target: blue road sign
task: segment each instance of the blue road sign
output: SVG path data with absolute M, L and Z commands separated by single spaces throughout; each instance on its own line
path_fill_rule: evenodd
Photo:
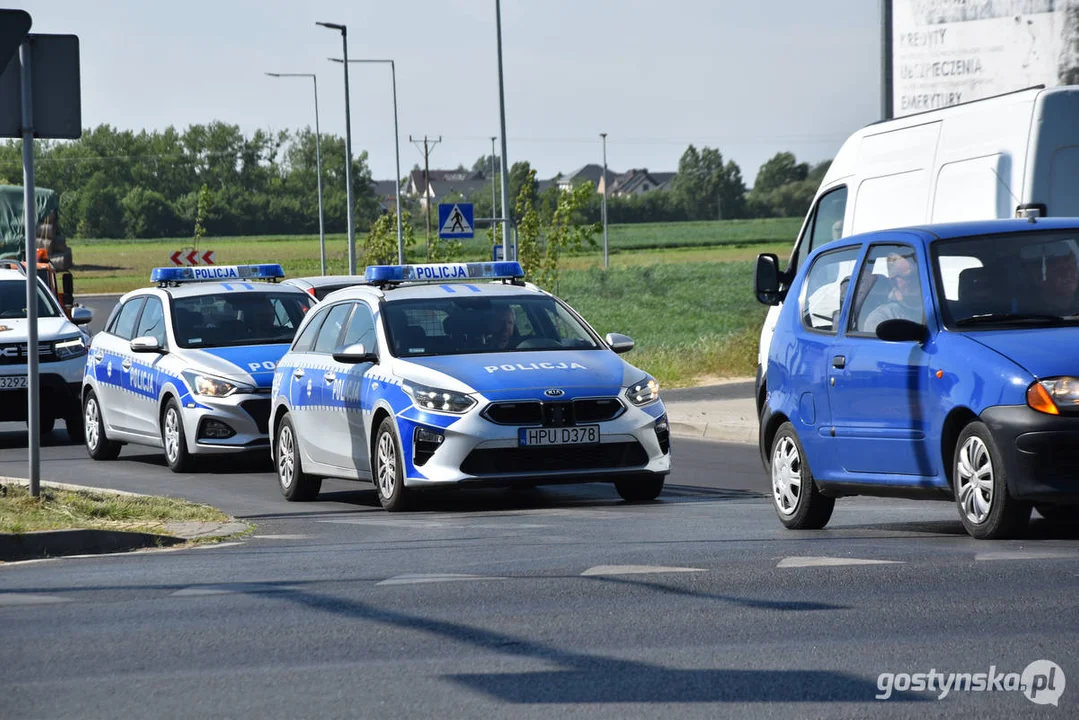
M 468 239 L 474 237 L 474 214 L 473 203 L 442 203 L 438 205 L 439 215 L 439 230 L 438 234 L 440 239 Z

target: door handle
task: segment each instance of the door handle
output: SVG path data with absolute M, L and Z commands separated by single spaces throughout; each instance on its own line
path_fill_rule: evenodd
M 333 371 L 324 373 L 324 378 L 327 383 L 333 383 L 336 379 L 336 375 Z
M 121 365 L 124 370 L 130 370 L 132 366 L 132 363 L 130 359 L 124 359 Z
M 99 362 L 103 360 L 104 358 L 104 353 L 101 351 L 97 351 L 94 355 L 94 359 Z
M 845 368 L 846 362 L 846 356 L 838 355 L 833 357 L 832 366 L 836 369 L 841 369 Z
M 293 376 L 297 379 L 298 379 L 302 378 L 305 374 L 303 369 L 299 368 L 298 367 L 295 371 L 294 369 Z

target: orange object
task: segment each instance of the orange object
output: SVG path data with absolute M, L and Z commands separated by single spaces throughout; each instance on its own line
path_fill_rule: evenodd
M 1032 408 L 1043 413 L 1053 415 L 1059 415 L 1060 411 L 1050 396 L 1047 390 L 1039 383 L 1035 381 L 1028 389 L 1026 395 L 1028 405 Z
M 943 378 L 944 372 L 943 370 L 937 370 L 936 373 L 936 377 L 939 379 Z

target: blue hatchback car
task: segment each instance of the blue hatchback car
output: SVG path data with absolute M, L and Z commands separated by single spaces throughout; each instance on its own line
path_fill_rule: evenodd
M 759 443 L 778 516 L 788 529 L 816 529 L 827 525 L 837 497 L 867 495 L 955 499 L 964 528 L 975 538 L 1003 538 L 1023 533 L 1033 508 L 1052 521 L 1079 518 L 1079 219 L 1036 219 L 954 223 L 875 232 L 837 240 L 812 252 L 793 278 L 784 277 L 773 254 L 758 257 L 755 285 L 759 301 L 783 306 L 768 358 L 768 393 L 761 415 Z

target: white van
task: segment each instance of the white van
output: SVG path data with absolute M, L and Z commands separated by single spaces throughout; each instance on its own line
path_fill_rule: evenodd
M 785 286 L 793 278 L 800 261 L 813 249 L 831 240 L 862 232 L 928 223 L 1027 216 L 1079 217 L 1079 85 L 1049 89 L 1038 87 L 870 125 L 852 134 L 838 152 L 818 190 L 794 246 L 784 278 Z M 756 395 L 758 413 L 767 392 L 766 371 L 769 347 L 780 309 L 772 306 L 763 325 L 759 346 Z

